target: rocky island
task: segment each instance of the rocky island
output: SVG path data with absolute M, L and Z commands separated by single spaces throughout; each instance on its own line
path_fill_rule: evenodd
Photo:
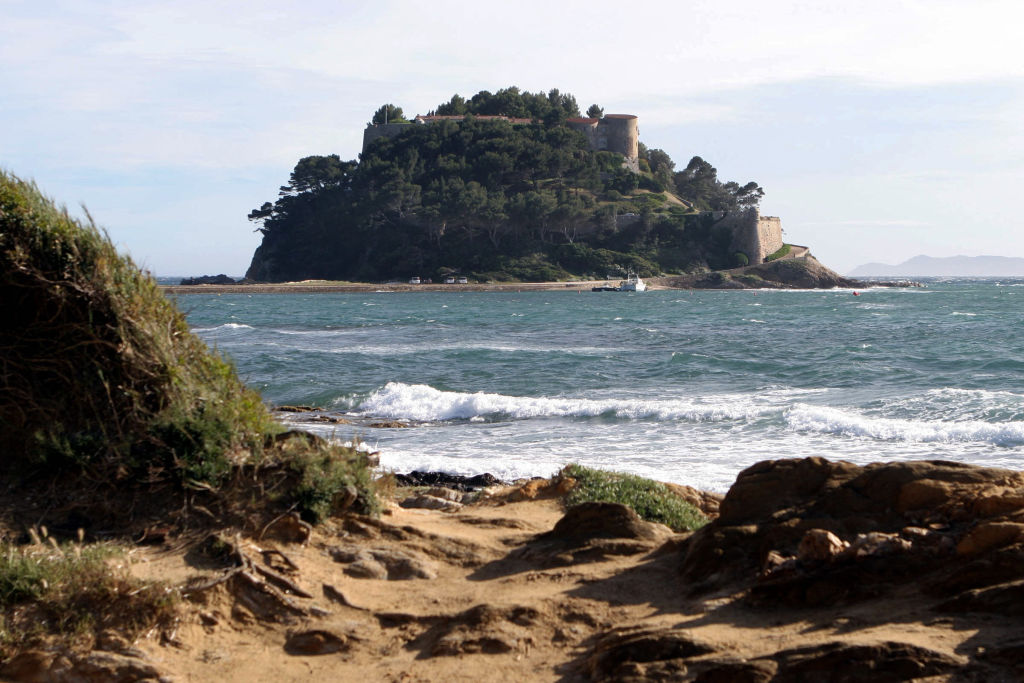
M 832 287 L 845 280 L 816 266 L 794 270 L 774 265 L 738 278 L 725 271 L 807 257 L 808 248 L 783 243 L 781 218 L 761 215 L 758 206 L 765 191 L 755 182 L 722 182 L 711 164 L 695 155 L 681 171 L 664 150 L 640 143 L 636 114 L 607 114 L 595 103 L 582 115 L 574 97 L 556 90 L 532 94 L 513 87 L 464 98 L 458 95 L 429 112 L 407 120 L 400 106 L 382 105 L 366 129 L 359 160 L 343 161 L 336 154 L 301 158 L 276 201 L 264 203 L 248 215 L 264 235 L 246 275 L 247 281 L 261 284 L 313 280 L 361 282 L 441 282 L 463 276 L 469 284 L 595 281 L 637 274 L 646 279 L 661 276 L 664 286 L 745 287 L 766 281 L 771 286 Z

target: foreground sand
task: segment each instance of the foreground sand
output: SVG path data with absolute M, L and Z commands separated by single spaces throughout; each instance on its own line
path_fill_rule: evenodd
M 100 634 L 89 651 L 69 652 L 59 644 L 18 654 L 0 674 L 12 680 L 343 681 L 676 681 L 741 682 L 1024 681 L 1024 473 L 937 461 L 879 463 L 864 467 L 820 458 L 760 462 L 741 473 L 724 498 L 673 485 L 674 491 L 715 518 L 696 533 L 682 535 L 638 518 L 631 509 L 613 503 L 589 503 L 565 510 L 561 499 L 573 480 L 534 480 L 515 487 L 489 489 L 476 501 L 448 489 L 397 489 L 403 505 L 432 505 L 432 509 L 392 506 L 381 519 L 344 514 L 314 528 L 287 514 L 244 535 L 230 528 L 168 536 L 161 546 L 137 546 L 126 568 L 140 578 L 167 581 L 184 595 L 177 624 L 130 641 L 117 634 Z
M 805 597 L 759 607 L 750 601 L 749 585 L 726 584 L 697 597 L 686 597 L 693 584 L 680 575 L 686 536 L 642 521 L 630 538 L 579 538 L 548 534 L 565 513 L 557 495 L 534 484 L 524 489 L 508 489 L 452 512 L 394 507 L 379 521 L 353 516 L 316 528 L 305 542 L 264 539 L 238 540 L 245 553 L 258 558 L 268 549 L 279 549 L 296 567 L 287 573 L 311 598 L 293 598 L 293 611 L 229 582 L 195 595 L 177 631 L 161 641 L 156 635 L 137 644 L 152 664 L 178 681 L 329 680 L 400 681 L 458 681 L 693 680 L 697 681 L 876 680 L 1020 680 L 998 668 L 962 677 L 960 671 L 985 644 L 1014 642 L 1019 624 L 982 615 L 943 616 L 934 612 L 913 581 L 889 590 L 881 600 L 810 600 Z M 131 568 L 137 576 L 179 582 L 223 573 L 176 547 L 137 552 Z M 388 578 L 357 578 L 356 564 L 370 553 L 388 570 Z M 848 670 L 830 671 L 848 658 L 861 658 Z

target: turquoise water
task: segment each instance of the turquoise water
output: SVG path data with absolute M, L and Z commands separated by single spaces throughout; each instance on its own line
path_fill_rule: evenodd
M 761 459 L 818 455 L 861 463 L 885 460 L 937 458 L 1022 469 L 1024 461 L 1024 280 L 930 281 L 924 288 L 810 291 L 655 291 L 637 294 L 588 292 L 187 295 L 179 300 L 197 334 L 234 359 L 242 376 L 274 404 L 313 404 L 340 415 L 408 421 L 415 428 L 375 429 L 345 425 L 303 426 L 347 441 L 356 436 L 381 453 L 383 466 L 401 471 L 429 468 L 465 474 L 489 472 L 504 478 L 550 474 L 567 462 L 617 469 L 723 492 L 741 469 Z

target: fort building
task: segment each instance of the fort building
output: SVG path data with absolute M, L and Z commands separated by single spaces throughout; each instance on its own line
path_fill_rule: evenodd
M 750 265 L 765 263 L 765 258 L 783 247 L 781 218 L 772 216 L 762 216 L 756 207 L 744 210 L 732 212 L 715 212 L 714 218 L 719 219 L 718 213 L 722 214 L 715 227 L 731 228 L 732 236 L 730 244 L 730 251 L 743 253 L 747 255 Z
M 638 159 L 638 149 L 639 137 L 637 116 L 626 114 L 609 114 L 601 118 L 570 118 L 566 120 L 567 125 L 585 135 L 592 150 L 615 152 L 625 157 L 628 167 L 635 172 L 639 172 Z

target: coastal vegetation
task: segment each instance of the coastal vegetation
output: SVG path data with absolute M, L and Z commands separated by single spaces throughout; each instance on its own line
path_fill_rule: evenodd
M 89 220 L 82 222 L 44 196 L 34 184 L 0 171 L 0 332 L 3 378 L 0 388 L 0 470 L 6 485 L 0 492 L 0 659 L 22 643 L 48 637 L 91 639 L 112 624 L 130 635 L 167 619 L 175 599 L 156 584 L 137 582 L 108 560 L 119 551 L 91 535 L 102 528 L 102 537 L 148 537 L 156 519 L 163 528 L 201 529 L 212 524 L 258 524 L 290 513 L 314 522 L 343 509 L 375 514 L 379 509 L 367 457 L 355 448 L 330 443 L 307 434 L 288 432 L 272 418 L 259 395 L 241 383 L 232 365 L 192 334 L 182 313 L 161 293 L 154 280 L 117 252 L 107 236 Z M 19 529 L 29 528 L 27 546 L 11 545 Z
M 576 483 L 565 498 L 566 507 L 589 502 L 620 503 L 629 506 L 643 519 L 664 524 L 675 531 L 692 531 L 705 525 L 708 521 L 704 514 L 673 492 L 663 483 L 630 474 L 599 470 L 573 463 L 563 468 L 559 473 L 560 478 L 571 478 Z
M 767 255 L 765 258 L 765 262 L 768 262 L 783 258 L 789 254 L 792 249 L 792 245 L 788 244 L 782 244 L 784 245 L 771 254 Z
M 142 479 L 216 491 L 241 469 L 272 467 L 293 472 L 292 481 L 277 494 L 284 505 L 296 505 L 313 518 L 321 515 L 331 492 L 351 483 L 360 489 L 360 504 L 369 509 L 376 505 L 356 451 L 309 439 L 282 438 L 283 428 L 273 420 L 258 394 L 241 383 L 232 366 L 191 333 L 183 314 L 161 293 L 153 279 L 120 254 L 94 223 L 78 221 L 41 194 L 34 184 L 0 172 L 0 313 L 5 321 L 0 336 L 4 359 L 4 381 L 0 389 L 0 441 L 6 446 L 0 470 L 7 477 L 30 481 L 64 475 L 123 485 Z
M 764 191 L 755 183 L 721 182 L 713 165 L 696 156 L 679 172 L 666 152 L 639 145 L 638 174 L 626 167 L 621 154 L 591 150 L 583 134 L 563 124 L 567 118 L 581 115 L 574 96 L 560 92 L 530 93 L 511 87 L 492 93 L 483 91 L 467 99 L 457 95 L 428 113 L 466 118 L 410 125 L 398 135 L 380 137 L 369 143 L 358 160 L 346 161 L 334 154 L 300 158 L 275 202 L 266 202 L 248 214 L 263 236 L 246 277 L 267 282 L 314 278 L 361 281 L 382 281 L 415 277 L 443 278 L 455 272 L 482 281 L 548 281 L 588 275 L 603 278 L 633 270 L 643 276 L 732 267 L 731 233 L 714 229 L 715 220 L 704 211 L 731 211 L 756 207 Z M 388 103 L 372 115 L 373 123 L 406 121 L 402 108 Z M 592 105 L 588 114 L 604 114 L 599 106 Z

